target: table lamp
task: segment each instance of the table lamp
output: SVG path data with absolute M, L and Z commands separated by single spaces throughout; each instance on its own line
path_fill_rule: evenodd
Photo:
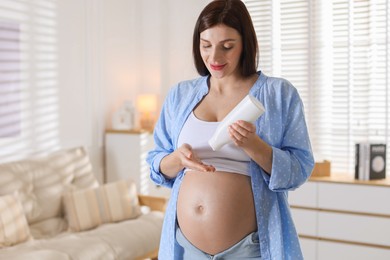
M 140 126 L 142 130 L 153 131 L 154 129 L 154 125 L 156 120 L 157 104 L 157 95 L 151 94 L 145 94 L 143 95 L 139 95 L 137 98 L 137 109 L 139 113 L 140 117 Z

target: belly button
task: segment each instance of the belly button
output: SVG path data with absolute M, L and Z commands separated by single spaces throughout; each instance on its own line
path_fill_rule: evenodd
M 200 214 L 203 213 L 204 209 L 205 208 L 201 205 L 200 205 L 196 207 L 196 213 Z

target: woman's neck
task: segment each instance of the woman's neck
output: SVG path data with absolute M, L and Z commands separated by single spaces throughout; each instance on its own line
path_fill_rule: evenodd
M 241 76 L 231 76 L 218 79 L 211 76 L 209 82 L 210 92 L 220 96 L 228 96 L 232 94 L 234 95 L 238 92 L 245 91 L 243 92 L 248 92 L 255 82 L 257 80 L 258 76 L 257 74 L 253 74 L 255 75 L 245 78 Z

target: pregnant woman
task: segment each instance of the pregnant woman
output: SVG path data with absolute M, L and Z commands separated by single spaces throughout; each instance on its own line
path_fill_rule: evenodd
M 181 82 L 172 88 L 167 96 L 154 132 L 155 148 L 149 152 L 147 160 L 151 169 L 151 178 L 155 183 L 173 188 L 165 217 L 160 245 L 159 260 L 182 259 L 303 259 L 298 238 L 292 219 L 287 199 L 287 192 L 302 185 L 310 175 L 314 162 L 301 99 L 297 91 L 287 80 L 267 76 L 257 70 L 258 48 L 256 36 L 250 16 L 244 4 L 239 0 L 213 0 L 203 9 L 196 23 L 193 38 L 193 53 L 195 66 L 201 77 Z M 253 123 L 239 120 L 227 127 L 232 142 L 214 152 L 208 143 L 215 130 L 228 113 L 249 93 L 264 105 L 265 113 Z

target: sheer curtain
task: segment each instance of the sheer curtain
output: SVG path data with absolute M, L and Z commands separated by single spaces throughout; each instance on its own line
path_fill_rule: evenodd
M 260 51 L 260 68 L 265 74 L 287 78 L 298 89 L 305 106 L 306 117 L 316 160 L 320 161 L 326 159 L 332 161 L 332 172 L 352 175 L 354 171 L 355 157 L 355 143 L 365 141 L 376 143 L 386 143 L 389 149 L 389 101 L 388 81 L 389 75 L 389 4 L 385 0 L 244 0 L 251 14 L 258 36 Z M 387 155 L 387 165 L 390 166 L 390 159 Z

